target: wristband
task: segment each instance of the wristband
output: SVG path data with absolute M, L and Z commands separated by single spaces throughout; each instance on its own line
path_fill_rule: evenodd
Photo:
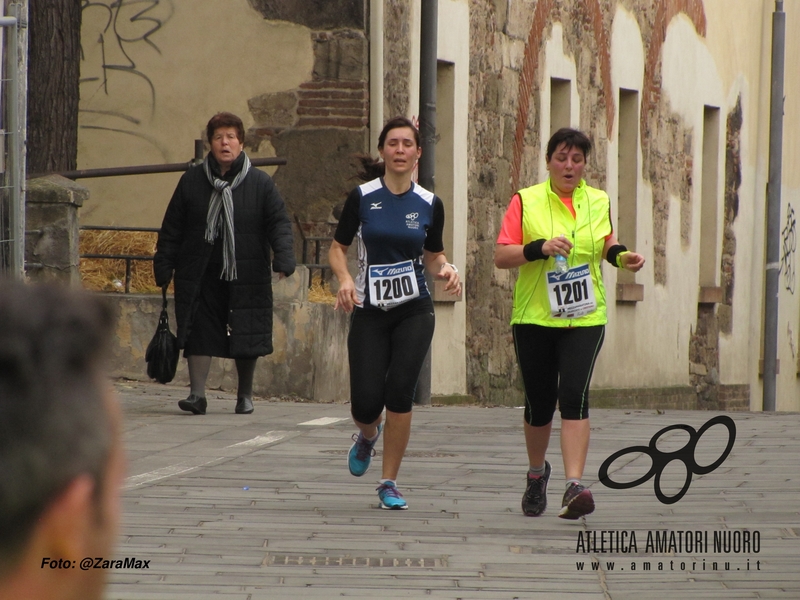
M 542 249 L 546 239 L 537 239 L 523 246 L 523 254 L 526 260 L 530 262 L 547 258 L 544 254 Z
M 617 268 L 622 268 L 620 263 L 619 258 L 622 254 L 628 252 L 626 246 L 619 244 L 617 244 L 611 247 L 610 247 L 607 253 L 606 258 L 608 262 Z
M 459 272 L 457 267 L 454 264 L 446 262 L 442 264 L 440 268 L 440 272 L 445 266 L 449 266 L 453 271 L 453 272 L 457 274 Z

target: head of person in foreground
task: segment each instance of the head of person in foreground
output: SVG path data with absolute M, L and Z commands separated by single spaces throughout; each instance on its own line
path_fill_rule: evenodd
M 124 455 L 121 444 L 120 410 L 104 368 L 114 322 L 112 311 L 98 296 L 53 285 L 36 285 L 3 279 L 0 283 L 0 600 L 30 598 L 95 600 L 102 597 L 106 574 L 101 569 L 87 568 L 84 559 L 111 558 L 120 514 L 119 492 L 124 474 Z

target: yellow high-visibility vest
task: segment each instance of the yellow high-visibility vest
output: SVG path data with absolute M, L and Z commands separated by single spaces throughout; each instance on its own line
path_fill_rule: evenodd
M 569 327 L 603 325 L 607 322 L 605 294 L 601 269 L 602 255 L 605 239 L 612 231 L 610 216 L 610 202 L 607 194 L 602 190 L 590 187 L 583 179 L 573 193 L 574 218 L 564 202 L 552 191 L 549 179 L 544 182 L 524 189 L 518 192 L 521 199 L 523 245 L 538 239 L 548 240 L 563 234 L 574 244 L 568 259 L 568 265 L 572 267 L 584 264 L 589 264 L 597 307 L 594 312 L 577 318 L 565 319 L 552 317 L 548 294 L 546 273 L 554 269 L 554 257 L 525 263 L 519 269 L 519 274 L 514 291 L 514 301 L 511 324 L 534 324 L 553 327 Z

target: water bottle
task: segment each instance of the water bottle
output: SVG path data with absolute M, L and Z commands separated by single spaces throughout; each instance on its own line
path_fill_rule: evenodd
M 561 274 L 566 273 L 569 269 L 566 257 L 558 253 L 555 257 L 555 272 Z
M 561 274 L 566 273 L 569 269 L 566 257 L 560 254 L 556 254 L 555 259 L 555 272 Z M 565 236 L 563 233 L 561 236 L 563 239 Z

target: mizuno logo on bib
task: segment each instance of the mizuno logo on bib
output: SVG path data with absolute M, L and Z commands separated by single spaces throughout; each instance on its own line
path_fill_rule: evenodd
M 551 312 L 552 317 L 570 319 L 584 316 L 595 311 L 597 307 L 589 265 L 585 264 L 570 268 L 566 273 L 558 273 L 552 270 L 546 273 Z
M 418 297 L 420 294 L 413 262 L 409 260 L 389 265 L 371 265 L 368 269 L 368 282 L 370 293 L 370 303 L 374 306 L 386 310 Z

